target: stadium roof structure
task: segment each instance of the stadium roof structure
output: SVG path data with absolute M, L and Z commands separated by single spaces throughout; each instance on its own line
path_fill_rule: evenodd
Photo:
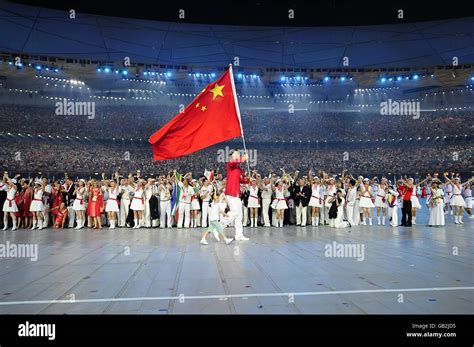
M 234 61 L 234 57 L 239 57 L 241 67 L 294 68 L 366 68 L 415 67 L 449 65 L 456 59 L 460 65 L 474 63 L 474 17 L 401 24 L 333 27 L 280 27 L 212 25 L 156 21 L 103 16 L 78 12 L 75 19 L 70 19 L 69 12 L 0 1 L 0 50 L 22 54 L 78 58 L 112 62 L 123 61 L 126 56 L 133 62 L 149 64 L 162 64 L 204 66 L 225 66 Z M 348 58 L 349 66 L 344 66 L 344 57 Z

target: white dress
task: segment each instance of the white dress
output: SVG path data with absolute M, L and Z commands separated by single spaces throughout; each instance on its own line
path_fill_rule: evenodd
M 283 189 L 280 191 L 277 187 L 275 190 L 275 198 L 272 203 L 272 208 L 275 209 L 286 209 L 289 207 L 288 206 L 284 197 L 284 189 Z
M 135 189 L 131 204 L 130 205 L 130 209 L 137 211 L 143 211 L 144 209 L 144 203 L 143 192 L 143 188 L 138 188 L 136 189 Z
M 443 201 L 444 193 L 442 189 L 438 188 L 439 189 L 432 190 L 429 200 L 429 219 L 428 226 L 444 226 L 445 224 L 444 206 Z
M 3 205 L 3 212 L 18 212 L 18 208 L 15 200 L 15 196 L 17 191 L 16 187 L 11 187 L 11 188 L 6 185 L 6 186 L 2 189 L 7 191 L 7 196 L 5 201 Z
M 365 190 L 361 196 L 360 198 L 360 202 L 359 207 L 362 208 L 371 208 L 375 207 L 374 202 L 373 204 L 371 197 L 370 188 L 369 186 L 368 190 Z M 361 189 L 366 189 L 363 187 L 361 187 Z
M 73 210 L 78 211 L 85 211 L 86 209 L 86 205 L 84 201 L 85 188 L 83 187 L 77 191 L 76 198 L 74 201 L 73 206 Z
M 413 192 L 411 196 L 412 208 L 421 209 L 422 206 L 421 205 L 419 201 L 417 188 L 419 187 L 414 186 Z
M 382 208 L 386 208 L 388 207 L 387 200 L 387 195 L 385 189 L 385 185 L 380 185 L 377 191 L 375 199 L 375 207 Z
M 250 184 L 249 191 L 249 195 L 247 208 L 259 208 L 260 206 L 259 200 L 258 197 L 259 188 L 257 186 L 253 187 Z
M 196 191 L 194 187 L 192 187 L 193 193 L 191 200 L 190 210 L 200 210 L 200 206 L 198 197 L 199 193 L 199 189 L 197 190 L 197 194 L 196 196 Z
M 316 184 L 313 184 L 311 188 L 311 197 L 309 202 L 309 206 L 316 207 L 321 207 L 322 202 L 323 200 L 321 197 L 321 186 Z
M 113 189 L 109 187 L 108 190 L 108 197 L 106 205 L 105 212 L 119 212 L 119 207 L 118 203 L 117 198 L 118 189 L 116 188 Z
M 37 190 L 35 187 L 34 192 L 34 196 L 30 206 L 30 212 L 43 212 L 44 207 L 43 200 L 43 190 L 41 189 Z
M 452 191 L 453 195 L 450 202 L 451 206 L 455 206 L 464 207 L 466 206 L 465 202 L 461 194 L 461 188 L 456 185 L 452 185 L 453 189 Z

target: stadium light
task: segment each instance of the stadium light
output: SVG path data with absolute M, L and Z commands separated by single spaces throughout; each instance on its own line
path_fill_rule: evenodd
M 257 75 L 253 74 L 252 77 L 254 79 L 258 78 L 257 77 Z
M 324 78 L 325 83 L 326 82 L 329 81 L 330 78 L 327 76 L 325 77 Z
M 36 65 L 35 69 L 39 71 L 42 69 L 41 65 Z
M 126 76 L 127 74 L 128 76 L 128 71 L 127 70 L 123 70 L 122 73 L 122 75 Z
M 346 78 L 343 76 L 339 79 L 341 79 L 341 81 L 345 81 Z
M 413 78 L 415 80 L 419 79 L 419 76 L 418 75 L 414 75 Z
M 240 79 L 242 79 L 242 75 L 243 77 L 242 73 L 238 73 L 237 77 Z
M 399 76 L 395 79 L 397 79 L 397 81 L 403 80 L 401 79 L 403 78 Z
M 166 75 L 167 77 L 171 77 L 172 73 L 171 75 L 171 72 L 167 72 Z
M 105 69 L 104 67 L 104 72 L 109 73 L 110 72 L 110 68 L 106 67 Z
M 382 77 L 381 80 L 382 83 L 386 81 L 386 78 L 384 77 Z
M 285 76 L 281 76 L 280 80 L 283 81 L 285 81 L 286 77 Z
M 213 78 L 217 75 L 214 73 L 215 72 L 211 73 L 211 77 Z

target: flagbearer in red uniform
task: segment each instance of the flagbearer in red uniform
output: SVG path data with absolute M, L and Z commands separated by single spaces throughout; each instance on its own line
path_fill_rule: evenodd
M 236 232 L 235 235 L 235 240 L 240 241 L 250 240 L 243 235 L 242 214 L 242 201 L 240 198 L 240 183 L 248 183 L 249 181 L 244 175 L 243 171 L 238 165 L 248 160 L 248 155 L 244 154 L 241 158 L 239 150 L 233 150 L 230 152 L 231 158 L 227 165 L 227 178 L 225 190 L 226 199 L 230 210 L 228 213 L 228 217 L 221 221 L 224 227 L 225 227 L 234 222 Z

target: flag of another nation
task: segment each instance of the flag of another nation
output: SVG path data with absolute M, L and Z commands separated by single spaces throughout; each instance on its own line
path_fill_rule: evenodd
M 231 66 L 218 80 L 207 85 L 185 109 L 150 137 L 148 142 L 152 145 L 154 160 L 163 160 L 177 158 L 216 144 L 242 135 L 240 119 Z
M 206 169 L 205 168 L 204 175 L 208 180 L 212 181 L 214 176 L 214 172 L 213 170 L 209 171 Z

